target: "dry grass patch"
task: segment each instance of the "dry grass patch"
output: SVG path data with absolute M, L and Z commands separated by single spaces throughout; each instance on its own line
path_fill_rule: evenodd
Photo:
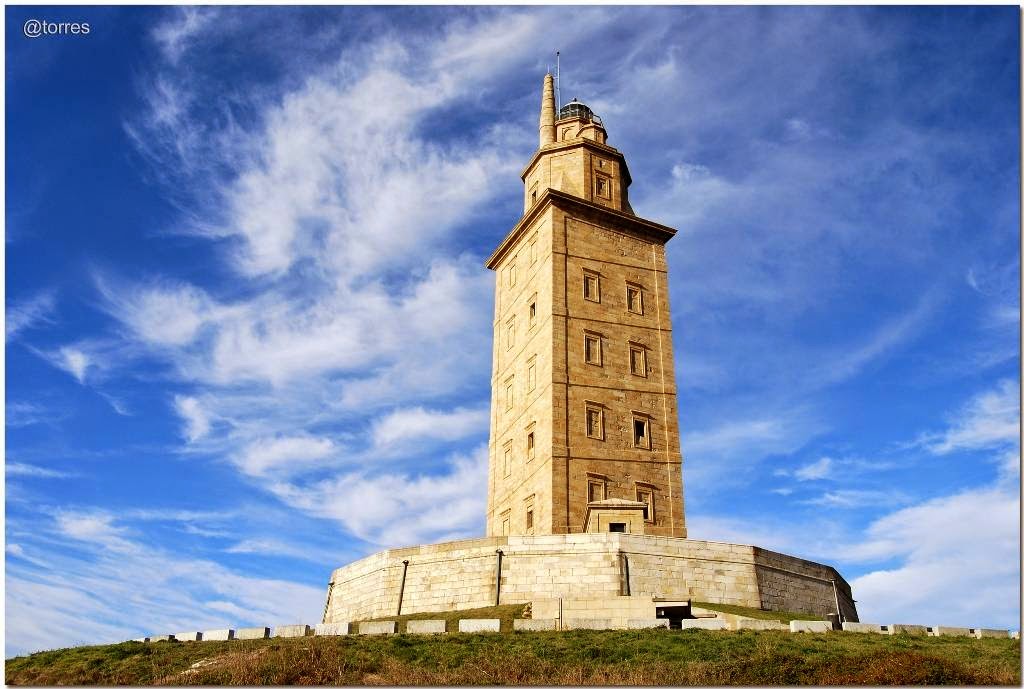
M 49 652 L 8 661 L 6 681 L 11 684 L 310 685 L 774 685 L 937 684 L 1020 685 L 1020 641 L 995 639 L 900 637 L 838 633 L 793 635 L 781 632 L 724 632 L 649 630 L 623 631 L 580 630 L 568 632 L 518 632 L 511 634 L 398 635 L 387 637 L 310 637 L 229 642 L 150 644 L 132 643 Z

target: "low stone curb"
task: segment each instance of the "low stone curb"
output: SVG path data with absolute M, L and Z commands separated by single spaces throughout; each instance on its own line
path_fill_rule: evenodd
M 463 619 L 459 621 L 459 632 L 500 632 L 500 619 Z
M 972 629 L 961 627 L 936 626 L 932 628 L 932 636 L 952 636 L 959 637 L 972 636 Z
M 890 635 L 896 635 L 903 634 L 920 636 L 927 635 L 929 631 L 927 627 L 923 625 L 893 624 L 894 625 L 889 625 Z
M 360 622 L 358 626 L 358 635 L 393 634 L 396 632 L 396 621 L 378 621 L 376 622 Z
M 831 621 L 795 620 L 788 623 L 736 616 L 731 626 L 725 619 L 705 617 L 681 620 L 681 629 L 725 631 L 732 626 L 735 630 L 786 631 L 793 633 L 824 633 L 835 631 L 889 635 L 901 635 L 1020 639 L 1020 631 L 1016 630 L 897 624 L 884 625 L 844 621 L 841 629 L 833 630 Z M 275 628 L 261 627 L 211 630 L 142 637 L 130 640 L 141 643 L 154 643 L 162 641 L 218 641 L 300 637 L 311 635 L 321 636 L 396 634 L 397 622 L 389 621 L 361 621 L 356 629 L 351 622 L 321 623 L 312 628 L 308 625 L 283 625 Z M 511 627 L 516 631 L 599 630 L 648 629 L 669 628 L 669 620 L 662 618 L 613 619 L 609 618 L 565 618 L 560 621 L 556 619 L 514 619 Z M 497 619 L 460 619 L 457 631 L 465 633 L 495 633 L 501 631 L 501 621 Z M 408 634 L 446 634 L 446 621 L 442 619 L 407 620 L 405 629 Z
M 338 623 L 328 623 L 316 624 L 314 632 L 316 636 L 331 636 L 348 635 L 350 632 L 351 626 L 349 622 L 342 622 Z
M 685 630 L 690 629 L 696 629 L 714 631 L 728 630 L 728 625 L 724 620 L 716 618 L 700 618 L 696 619 L 685 619 L 681 620 L 681 629 Z
M 770 631 L 790 631 L 789 625 L 780 621 L 744 618 L 741 618 L 736 621 L 735 628 L 737 631 L 742 630 Z
M 408 620 L 406 623 L 406 633 L 413 634 L 441 634 L 446 633 L 446 621 L 443 619 L 429 619 L 427 620 Z
M 1009 638 L 1009 630 L 1003 629 L 1002 630 L 996 629 L 975 629 L 974 634 L 976 638 Z
M 277 638 L 286 638 L 303 637 L 309 635 L 310 631 L 310 625 L 283 625 L 275 627 L 273 636 Z

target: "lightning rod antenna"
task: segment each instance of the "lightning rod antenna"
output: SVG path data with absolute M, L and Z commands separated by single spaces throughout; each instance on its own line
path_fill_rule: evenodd
M 556 51 L 556 67 L 555 84 L 556 106 L 556 117 L 560 110 L 560 51 Z

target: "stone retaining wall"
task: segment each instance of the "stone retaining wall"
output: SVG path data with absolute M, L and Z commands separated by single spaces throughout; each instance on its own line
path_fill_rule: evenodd
M 633 596 L 730 604 L 773 610 L 787 610 L 822 615 L 835 611 L 837 597 L 845 620 L 858 620 L 848 583 L 831 567 L 752 546 L 667 537 L 612 533 L 496 537 L 418 546 L 380 552 L 332 572 L 324 622 L 339 622 L 402 614 L 454 610 L 564 598 Z M 497 595 L 498 550 L 502 550 L 500 600 Z

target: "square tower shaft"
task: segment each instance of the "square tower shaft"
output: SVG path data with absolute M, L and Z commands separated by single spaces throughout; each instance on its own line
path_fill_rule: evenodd
M 621 153 L 604 143 L 603 125 L 577 110 L 546 129 L 542 107 L 541 146 L 523 173 L 526 192 L 524 215 L 486 263 L 496 274 L 487 536 L 618 531 L 685 538 L 678 418 L 665 246 L 676 230 L 634 216 L 625 196 L 630 177 Z

